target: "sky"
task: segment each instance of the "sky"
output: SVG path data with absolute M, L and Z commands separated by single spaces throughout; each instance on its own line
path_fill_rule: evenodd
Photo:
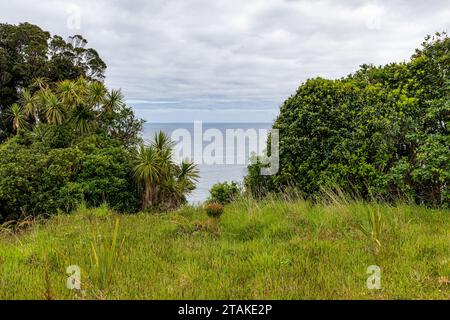
M 129 105 L 134 107 L 138 116 L 150 122 L 190 122 L 194 121 L 217 122 L 270 122 L 275 119 L 284 100 L 294 93 L 301 83 L 311 77 L 340 78 L 353 72 L 364 63 L 383 64 L 408 60 L 427 34 L 448 30 L 450 26 L 450 0 L 391 0 L 387 1 L 365 0 L 187 0 L 84 0 L 74 1 L 52 0 L 0 0 L 0 22 L 14 23 L 25 22 L 33 23 L 52 33 L 65 37 L 81 33 L 89 42 L 89 46 L 95 48 L 107 64 L 106 83 L 110 88 L 121 88 Z

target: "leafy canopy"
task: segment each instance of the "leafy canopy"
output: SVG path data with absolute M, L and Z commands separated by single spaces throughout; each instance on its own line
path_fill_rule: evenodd
M 0 24 L 0 141 L 6 139 L 13 131 L 11 124 L 12 120 L 5 116 L 9 107 L 21 99 L 23 91 L 29 88 L 33 91 L 38 88 L 44 80 L 49 84 L 65 80 L 72 80 L 82 77 L 91 80 L 103 81 L 106 65 L 95 50 L 87 47 L 87 41 L 80 35 L 71 36 L 67 41 L 56 35 L 52 36 L 37 26 L 27 23 L 22 23 L 18 25 Z M 55 113 L 54 121 L 60 121 Z M 33 107 L 28 103 L 28 110 Z
M 420 203 L 436 206 L 450 206 L 450 131 L 450 38 L 445 34 L 438 34 L 427 39 L 407 63 L 394 63 L 384 66 L 363 65 L 356 73 L 340 80 L 310 79 L 300 86 L 295 94 L 286 100 L 272 128 L 280 130 L 280 170 L 276 176 L 259 178 L 260 163 L 256 161 L 250 166 L 246 182 L 247 188 L 257 192 L 278 191 L 292 186 L 308 197 L 313 197 L 325 189 L 338 188 L 346 192 L 366 198 L 374 197 L 389 200 L 408 198 Z

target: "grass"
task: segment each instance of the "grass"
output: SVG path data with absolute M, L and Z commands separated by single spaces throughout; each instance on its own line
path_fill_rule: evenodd
M 39 222 L 19 233 L 2 232 L 0 239 L 0 299 L 450 299 L 450 212 L 400 204 L 396 206 L 350 202 L 313 205 L 304 201 L 285 201 L 270 199 L 259 202 L 244 198 L 226 207 L 219 226 L 212 229 L 203 208 L 186 207 L 176 212 L 163 214 L 116 215 L 105 207 L 94 209 L 82 208 L 70 215 L 58 215 L 45 222 Z M 66 289 L 67 268 L 73 264 L 81 268 L 81 291 Z M 381 290 L 367 289 L 367 268 L 374 264 L 381 268 Z

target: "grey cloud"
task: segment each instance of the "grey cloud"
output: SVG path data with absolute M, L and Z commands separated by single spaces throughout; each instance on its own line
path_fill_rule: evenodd
M 223 110 L 267 110 L 267 120 L 272 120 L 276 109 L 306 78 L 318 76 L 334 78 L 347 75 L 363 63 L 385 64 L 390 62 L 407 60 L 426 34 L 447 30 L 450 24 L 450 2 L 442 0 L 429 2 L 398 0 L 389 1 L 365 0 L 332 1 L 280 0 L 190 0 L 184 1 L 166 0 L 162 1 L 82 0 L 69 2 L 52 0 L 0 2 L 1 20 L 12 23 L 27 21 L 40 25 L 51 32 L 65 36 L 75 33 L 82 33 L 108 64 L 107 85 L 122 88 L 128 100 L 137 102 L 139 111 L 148 108 L 147 116 L 154 116 L 163 109 L 177 108 L 174 117 L 178 115 L 178 108 L 220 111 L 217 116 L 222 118 Z M 68 4 L 77 5 L 81 10 L 81 30 L 69 30 L 67 26 Z M 261 111 L 257 119 L 265 117 Z M 231 119 L 231 112 L 226 115 Z

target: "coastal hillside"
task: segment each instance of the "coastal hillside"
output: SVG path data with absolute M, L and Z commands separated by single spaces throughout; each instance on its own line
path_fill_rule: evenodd
M 200 207 L 185 207 L 175 212 L 157 215 L 153 214 L 119 215 L 104 207 L 97 209 L 80 208 L 71 215 L 55 215 L 45 223 L 22 223 L 13 230 L 3 225 L 0 241 L 0 299 L 448 299 L 450 295 L 450 270 L 449 249 L 450 211 L 425 209 L 421 206 L 370 204 L 335 199 L 327 204 L 312 204 L 304 201 L 267 199 L 261 202 L 245 198 L 227 206 L 220 221 L 212 221 Z M 68 290 L 74 266 L 80 269 L 80 290 Z M 371 266 L 378 266 L 380 270 L 379 288 L 369 287 Z

